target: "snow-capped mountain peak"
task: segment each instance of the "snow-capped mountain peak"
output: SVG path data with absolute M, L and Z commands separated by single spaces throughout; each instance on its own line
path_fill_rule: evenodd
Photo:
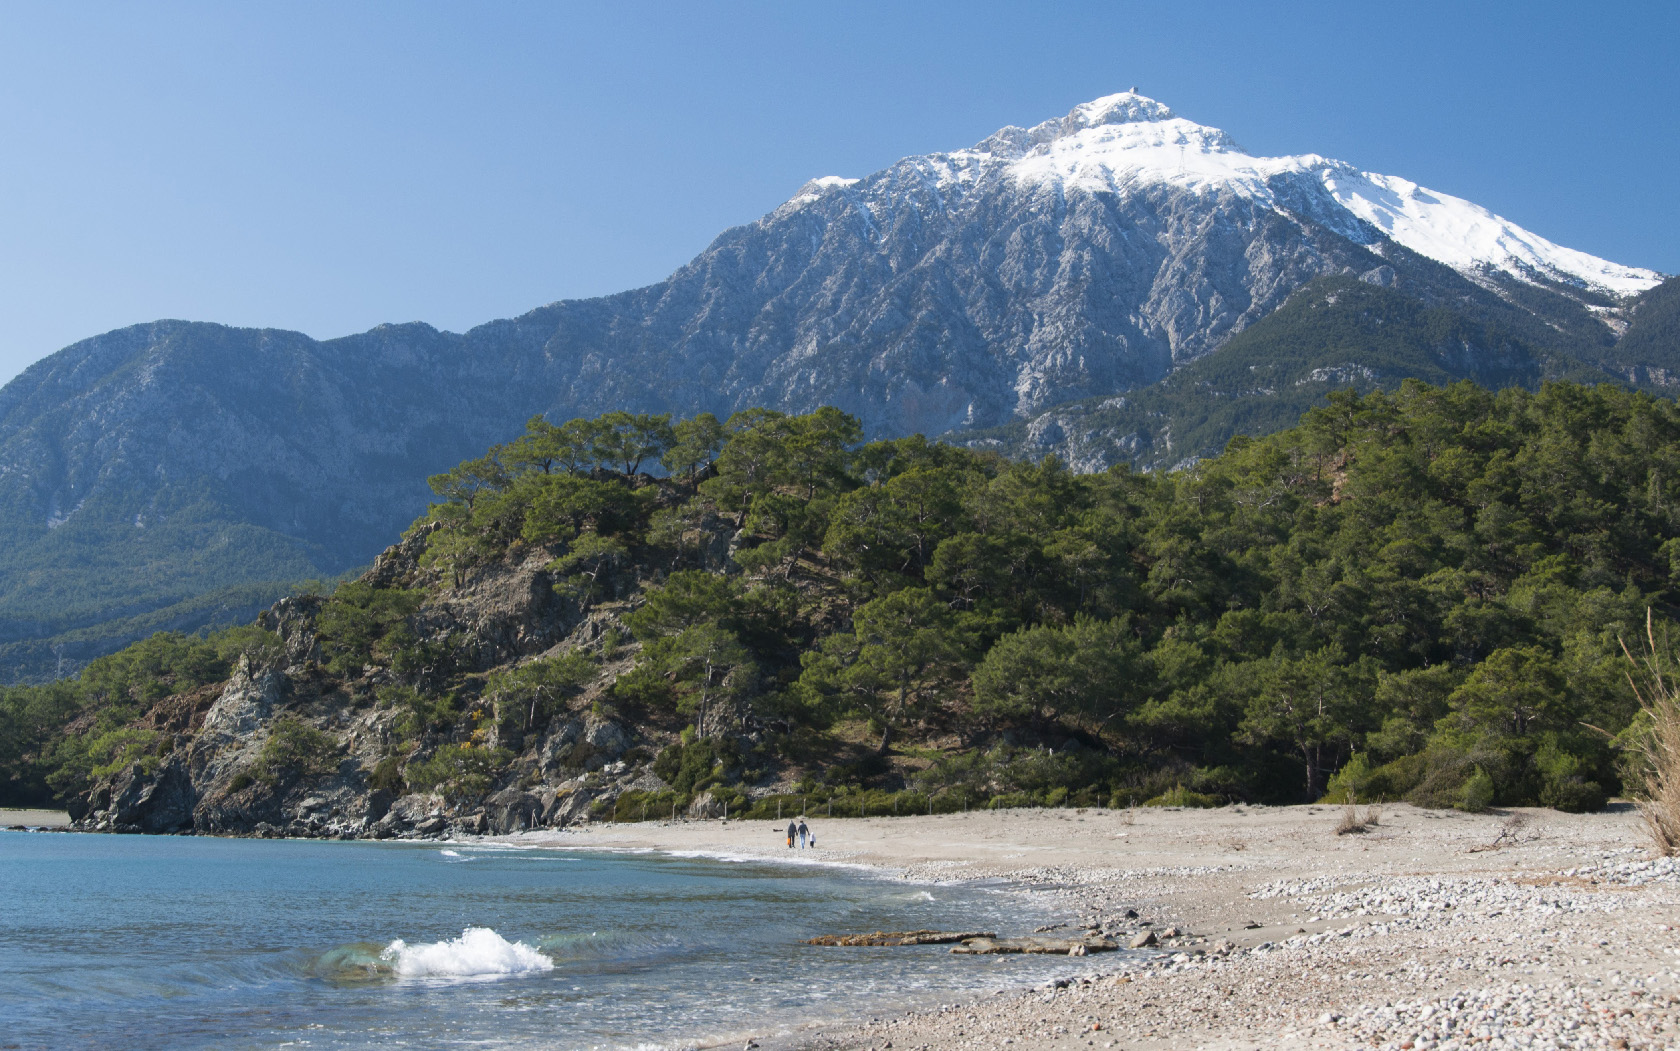
M 1158 101 L 1139 94 L 1134 90 L 1106 96 L 1078 105 L 1065 117 L 1037 126 L 1042 129 L 1057 124 L 1061 134 L 1069 134 L 1086 128 L 1131 123 L 1143 123 L 1170 120 L 1176 116 L 1171 109 Z
M 1556 244 L 1467 200 L 1421 187 L 1405 179 L 1360 171 L 1351 165 L 1312 154 L 1261 158 L 1247 153 L 1224 131 L 1186 120 L 1158 101 L 1130 90 L 1083 103 L 1063 116 L 1026 129 L 1008 126 L 952 159 L 966 165 L 1003 162 L 1017 183 L 1026 189 L 1118 194 L 1125 197 L 1159 190 L 1235 194 L 1287 213 L 1307 197 L 1314 217 L 1364 241 L 1384 237 L 1476 278 L 1492 272 L 1527 282 L 1544 278 L 1627 296 L 1655 286 L 1662 276 L 1651 270 L 1621 265 Z
M 1094 137 L 1085 133 L 1096 132 L 1095 139 L 1112 139 L 1129 127 L 1132 135 L 1145 139 L 1150 138 L 1148 125 L 1171 124 L 1174 133 L 1204 140 L 1221 149 L 1237 149 L 1236 144 L 1220 130 L 1199 125 L 1183 119 L 1163 103 L 1138 93 L 1134 90 L 1105 96 L 1076 106 L 1066 115 L 1039 123 L 1030 128 L 1005 127 L 972 148 L 969 152 L 1016 160 L 1025 153 L 1065 140 Z
M 844 188 L 858 183 L 860 179 L 829 175 L 811 179 L 801 186 L 787 203 L 793 205 L 806 203 L 817 200 L 824 194 L 832 190 Z

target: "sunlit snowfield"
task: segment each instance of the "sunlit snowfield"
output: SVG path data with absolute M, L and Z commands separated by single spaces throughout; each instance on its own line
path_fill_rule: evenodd
M 1056 957 L 952 957 L 943 946 L 888 949 L 824 949 L 798 944 L 815 933 L 927 927 L 1028 931 L 1049 917 L 1048 904 L 1017 890 L 913 885 L 830 867 L 460 845 L 241 840 L 0 833 L 0 1046 L 168 1048 L 611 1047 L 767 1032 L 956 989 L 1029 983 L 1078 969 L 1082 962 Z

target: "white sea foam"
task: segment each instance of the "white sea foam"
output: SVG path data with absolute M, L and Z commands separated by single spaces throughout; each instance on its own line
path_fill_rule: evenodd
M 707 860 L 731 863 L 765 863 L 781 865 L 818 867 L 854 870 L 866 877 L 898 878 L 897 870 L 882 868 L 871 864 L 818 858 L 793 851 L 774 849 L 764 853 L 735 851 L 692 849 L 668 849 L 657 851 L 646 848 L 625 848 L 592 845 L 584 848 L 605 853 L 644 853 L 657 852 L 675 858 Z
M 381 954 L 381 958 L 389 962 L 397 975 L 405 977 L 482 977 L 550 971 L 554 968 L 553 960 L 524 942 L 510 942 L 490 928 L 470 927 L 464 930 L 459 938 L 439 942 L 410 945 L 400 939 L 394 940 Z

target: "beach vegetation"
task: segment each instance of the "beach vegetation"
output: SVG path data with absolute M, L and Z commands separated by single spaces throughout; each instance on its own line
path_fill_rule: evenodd
M 1144 801 L 1142 805 L 1152 807 L 1175 807 L 1212 808 L 1221 805 L 1221 801 L 1212 795 L 1193 791 L 1181 785 L 1176 785 L 1172 789 Z
M 1649 610 L 1638 657 L 1624 642 L 1622 648 L 1629 666 L 1627 676 L 1641 709 L 1617 738 L 1625 757 L 1625 778 L 1638 800 L 1652 843 L 1661 855 L 1680 856 L 1680 687 L 1676 684 L 1671 640 L 1665 631 L 1660 638 Z

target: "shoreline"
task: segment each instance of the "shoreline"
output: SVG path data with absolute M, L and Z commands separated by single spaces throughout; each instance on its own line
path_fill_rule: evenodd
M 843 870 L 854 876 L 924 886 L 963 886 L 1014 894 L 1043 894 L 1045 888 L 1037 883 L 1002 877 L 955 878 L 913 873 L 882 856 L 857 857 L 857 851 L 755 846 L 743 842 L 734 847 L 676 847 L 658 844 L 653 837 L 673 833 L 700 840 L 727 833 L 734 840 L 766 823 L 759 820 L 683 819 L 676 821 L 651 821 L 533 830 L 505 835 L 478 836 L 448 841 L 471 845 L 616 854 L 653 854 L 731 864 L 752 864 Z M 759 1051 L 798 1051 L 830 1047 L 834 1032 L 850 1032 L 873 1017 L 909 1015 L 946 1006 L 952 999 L 981 1002 L 997 997 L 1019 995 L 1044 986 L 1043 982 L 1014 982 L 999 986 L 930 990 L 860 1009 L 846 1016 L 771 1030 L 762 1028 L 706 1036 L 658 1046 L 669 1051 L 720 1051 L 724 1048 L 755 1048 Z M 901 818 L 819 818 L 828 829 L 834 821 L 851 823 L 894 822 Z M 1125 949 L 1089 958 L 1093 960 L 1130 961 L 1135 970 L 1136 957 Z M 786 824 L 773 822 L 772 832 L 782 836 Z
M 812 819 L 823 848 L 787 850 L 781 822 L 709 820 L 608 824 L 431 842 L 628 853 L 847 869 L 909 884 L 985 884 L 1051 898 L 1068 934 L 1099 930 L 1125 945 L 1133 934 L 1150 930 L 1160 942 L 1150 953 L 1093 954 L 1073 980 L 857 1002 L 850 1021 L 825 1020 L 676 1043 L 675 1048 L 758 1046 L 765 1051 L 950 1051 L 977 1047 L 1030 1051 L 1076 1047 L 1144 1049 L 1391 1048 L 1400 1051 L 1460 1051 L 1467 1048 L 1654 1048 L 1680 1045 L 1680 858 L 1656 858 L 1636 810 L 1624 804 L 1594 815 L 1523 809 L 1476 815 L 1398 805 L 1358 811 L 1377 820 L 1358 834 L 1337 834 L 1346 810 L 1335 806 L 970 811 L 959 815 Z
M 0 828 L 53 829 L 68 828 L 71 823 L 68 812 L 64 811 L 32 808 L 0 808 Z
M 824 819 L 812 823 L 824 845 L 808 863 L 857 866 L 908 882 L 1004 881 L 1059 898 L 1070 918 L 1108 933 L 1184 928 L 1149 958 L 1092 956 L 1086 976 L 1061 986 L 955 997 L 955 1001 L 907 1010 L 859 1005 L 858 1021 L 752 1035 L 765 1051 L 938 1051 L 985 1047 L 1023 1051 L 1056 1048 L 1391 1048 L 1420 1051 L 1510 1047 L 1656 1048 L 1680 1037 L 1680 859 L 1655 860 L 1633 808 L 1583 815 L 1524 809 L 1479 815 L 1390 805 L 1363 834 L 1336 834 L 1343 807 L 1310 806 L 1184 810 L 1017 810 L 916 817 Z M 630 849 L 748 861 L 793 860 L 770 822 L 713 821 L 594 826 L 481 840 L 559 849 Z

